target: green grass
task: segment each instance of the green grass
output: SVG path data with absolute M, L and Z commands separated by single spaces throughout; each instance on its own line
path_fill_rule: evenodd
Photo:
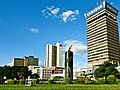
M 102 85 L 90 84 L 92 85 L 88 84 L 90 85 L 78 84 L 39 84 L 36 86 L 32 86 L 18 85 L 0 85 L 0 90 L 120 90 L 120 84 L 119 84 L 109 85 L 111 84 L 105 85 L 107 84 Z

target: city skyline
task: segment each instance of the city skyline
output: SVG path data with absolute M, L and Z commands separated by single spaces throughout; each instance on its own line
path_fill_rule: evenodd
M 37 1 L 31 0 L 27 1 L 21 0 L 18 1 L 14 0 L 8 1 L 10 0 L 5 0 L 0 2 L 0 10 L 2 14 L 0 14 L 0 37 L 1 35 L 0 42 L 1 40 L 0 49 L 0 65 L 5 65 L 11 63 L 13 58 L 16 57 L 22 57 L 26 56 L 33 55 L 36 57 L 40 58 L 41 64 L 42 65 L 44 65 L 45 59 L 45 46 L 50 43 L 51 44 L 55 44 L 53 43 L 59 42 L 63 44 L 63 51 L 72 44 L 73 46 L 72 51 L 74 52 L 74 56 L 75 56 L 73 60 L 76 65 L 76 67 L 78 66 L 87 65 L 87 39 L 86 30 L 87 32 L 86 25 L 86 21 L 84 15 L 84 14 L 92 9 L 97 5 L 97 1 L 101 2 L 99 1 L 101 0 L 94 0 L 96 1 L 90 0 L 86 1 L 82 1 L 76 0 L 78 1 L 70 0 L 72 1 L 66 0 L 67 1 L 59 0 L 35 0 Z M 118 0 L 114 0 L 113 2 L 113 6 L 119 10 L 120 10 L 120 5 L 119 7 L 120 2 Z M 118 26 L 120 29 L 120 22 L 119 24 L 120 19 L 118 15 Z M 109 4 L 113 0 L 107 0 Z M 64 61 L 64 53 L 63 54 L 63 63 Z

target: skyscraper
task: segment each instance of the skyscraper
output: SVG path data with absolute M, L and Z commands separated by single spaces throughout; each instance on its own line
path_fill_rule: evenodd
M 73 79 L 73 53 L 74 52 L 70 51 L 71 46 L 67 52 L 65 52 L 65 78 L 69 78 Z
M 115 64 L 115 63 L 119 65 L 120 63 L 120 52 L 119 41 L 118 24 L 117 15 L 118 17 L 118 10 L 111 5 L 109 4 L 104 0 L 103 1 L 103 2 L 93 9 L 87 13 L 86 12 L 85 16 L 87 20 L 87 32 L 88 48 L 88 64 L 91 65 L 100 65 L 104 63 L 104 61 L 108 61 Z
M 50 44 L 49 43 L 46 47 L 46 54 L 45 67 L 61 67 L 62 65 L 62 44 L 61 43 L 57 43 L 56 46 L 54 46 Z
M 57 67 L 61 67 L 62 65 L 62 44 L 60 43 L 56 43 L 57 49 L 57 63 L 56 61 Z

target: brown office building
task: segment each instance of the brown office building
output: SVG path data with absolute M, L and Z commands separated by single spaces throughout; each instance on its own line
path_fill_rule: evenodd
M 13 66 L 24 66 L 24 59 L 22 58 L 15 58 L 14 57 Z
M 13 66 L 38 66 L 38 64 L 39 58 L 34 58 L 34 56 L 25 57 L 27 56 L 23 57 L 25 58 L 14 58 L 13 62 Z
M 119 65 L 120 65 L 120 50 L 119 41 L 118 24 L 118 10 L 111 5 L 109 4 L 105 1 L 102 2 L 102 3 L 87 13 L 86 12 L 85 16 L 87 20 L 87 32 L 88 48 L 88 64 L 91 66 L 96 65 L 100 65 L 104 63 L 104 61 L 108 61 L 115 64 L 115 63 Z

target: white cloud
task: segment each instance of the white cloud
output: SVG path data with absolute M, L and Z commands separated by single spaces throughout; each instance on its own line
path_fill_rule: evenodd
M 71 11 L 73 10 L 70 10 L 63 12 L 61 17 L 64 22 L 76 20 L 76 18 L 77 20 L 76 15 L 79 14 L 79 10 Z
M 65 23 L 71 14 L 72 15 L 74 13 L 70 10 L 62 13 L 62 18 Z
M 54 15 L 57 14 L 58 14 L 58 13 L 60 9 L 61 8 L 56 8 L 53 6 L 49 7 L 47 7 L 47 10 L 51 12 L 50 13 Z
M 72 45 L 71 52 L 72 50 L 74 54 L 83 54 L 83 57 L 85 57 L 87 50 L 87 46 L 81 43 L 80 41 L 76 40 L 65 40 L 64 42 L 63 40 L 64 50 L 67 51 L 68 50 L 71 45 Z
M 52 17 L 53 19 L 57 18 L 57 19 L 61 20 L 66 23 L 66 22 L 71 21 L 73 21 L 77 19 L 77 15 L 79 14 L 79 10 L 73 10 L 75 11 L 70 10 L 66 10 L 64 11 L 61 9 L 57 7 L 53 6 L 49 7 L 47 5 L 47 8 L 43 10 L 42 11 L 44 17 L 49 18 L 47 17 Z M 61 10 L 61 11 L 60 12 L 60 10 Z
M 59 14 L 58 14 L 60 10 L 60 8 L 54 6 L 48 7 L 47 5 L 47 8 L 42 10 L 43 16 L 47 17 L 46 18 L 50 17 L 54 18 L 58 18 Z
M 39 29 L 35 28 L 30 28 L 30 31 L 33 33 L 39 33 Z
M 59 12 L 60 8 L 56 8 L 52 10 L 51 11 L 52 14 L 57 14 Z
M 8 63 L 7 66 L 12 66 L 14 64 L 12 63 Z
M 9 66 L 13 66 L 13 63 L 7 63 L 9 64 L 4 64 L 0 65 L 1 67 L 2 65 L 2 67 L 6 65 Z

